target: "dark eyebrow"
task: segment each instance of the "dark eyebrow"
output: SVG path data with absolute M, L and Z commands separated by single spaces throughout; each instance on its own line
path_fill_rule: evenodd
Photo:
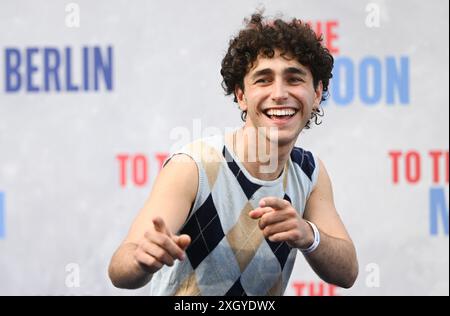
M 285 74 L 296 74 L 300 75 L 305 76 L 307 75 L 306 71 L 300 68 L 294 67 L 289 67 L 282 72 Z M 273 70 L 269 68 L 267 68 L 257 71 L 251 76 L 252 80 L 254 80 L 257 78 L 261 76 L 273 74 Z
M 273 72 L 270 68 L 266 68 L 255 72 L 252 76 L 252 80 L 254 80 L 258 77 L 266 75 L 273 74 Z
M 284 72 L 286 74 L 298 74 L 304 76 L 308 75 L 307 74 L 306 71 L 303 70 L 303 69 L 295 67 L 291 67 L 287 68 Z

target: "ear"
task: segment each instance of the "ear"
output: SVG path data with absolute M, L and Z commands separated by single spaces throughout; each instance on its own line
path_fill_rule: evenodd
M 244 91 L 237 85 L 236 84 L 235 91 L 235 95 L 239 105 L 239 107 L 241 110 L 242 111 L 247 111 L 248 107 L 247 103 L 247 99 L 245 97 Z
M 315 90 L 315 94 L 313 108 L 315 109 L 319 109 L 320 104 L 322 99 L 323 91 L 323 86 L 322 81 L 319 81 L 319 82 L 316 89 Z

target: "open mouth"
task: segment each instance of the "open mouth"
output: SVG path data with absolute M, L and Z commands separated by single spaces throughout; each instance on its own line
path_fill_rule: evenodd
M 279 120 L 284 121 L 288 120 L 294 116 L 298 111 L 298 110 L 291 108 L 285 108 L 283 109 L 268 109 L 263 111 L 263 112 L 269 119 L 279 121 Z

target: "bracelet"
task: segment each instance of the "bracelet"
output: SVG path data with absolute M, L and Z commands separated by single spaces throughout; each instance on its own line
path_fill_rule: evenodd
M 319 246 L 320 240 L 320 233 L 316 225 L 310 221 L 304 220 L 312 227 L 314 235 L 314 242 L 308 248 L 304 249 L 300 249 L 300 251 L 304 254 L 308 254 L 313 252 Z

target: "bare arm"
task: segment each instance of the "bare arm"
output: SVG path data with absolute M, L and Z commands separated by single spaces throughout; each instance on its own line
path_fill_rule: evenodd
M 197 167 L 194 161 L 185 155 L 175 155 L 161 171 L 156 179 L 151 193 L 146 203 L 134 221 L 127 236 L 112 257 L 109 268 L 109 275 L 112 282 L 116 287 L 134 289 L 146 285 L 151 279 L 152 275 L 164 265 L 172 266 L 175 259 L 184 260 L 184 251 L 190 243 L 190 237 L 186 235 L 176 236 L 175 233 L 179 231 L 185 220 L 196 196 L 198 184 L 198 178 Z
M 310 221 L 318 227 L 321 237 L 321 241 L 318 248 L 313 252 L 305 256 L 306 259 L 317 274 L 325 281 L 339 286 L 345 288 L 351 287 L 354 283 L 358 274 L 358 265 L 355 248 L 352 241 L 345 228 L 335 208 L 331 183 L 330 179 L 323 163 L 319 159 L 320 167 L 317 185 L 311 194 L 306 206 L 303 218 Z
M 317 185 L 311 194 L 307 202 L 302 219 L 299 214 L 288 201 L 274 197 L 267 197 L 260 200 L 259 207 L 248 213 L 252 218 L 259 219 L 259 226 L 265 237 L 274 242 L 287 242 L 292 248 L 306 249 L 314 242 L 314 234 L 312 228 L 305 220 L 309 220 L 317 226 L 321 235 L 321 240 L 318 248 L 309 254 L 305 255 L 306 259 L 317 274 L 325 281 L 347 289 L 354 284 L 358 273 L 358 265 L 354 246 L 335 208 L 330 180 L 323 163 L 319 161 L 320 165 Z

